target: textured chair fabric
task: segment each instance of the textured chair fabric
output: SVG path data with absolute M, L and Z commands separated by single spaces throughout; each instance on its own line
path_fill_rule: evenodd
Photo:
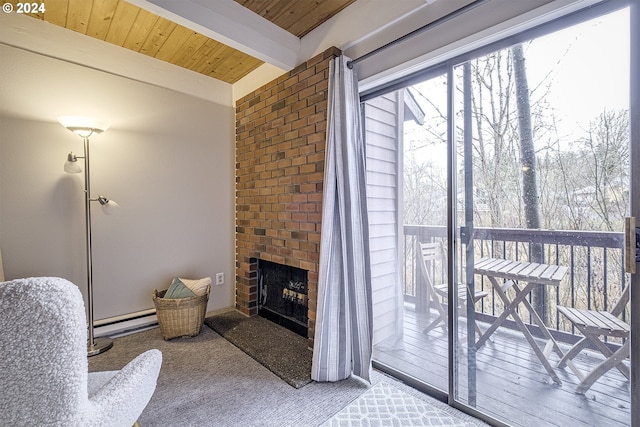
M 78 287 L 64 278 L 40 277 L 0 282 L 0 425 L 15 426 L 118 426 L 129 427 L 133 425 L 153 395 L 162 360 L 160 350 L 150 350 L 140 355 L 119 371 L 88 373 L 87 350 L 87 329 L 83 299 Z

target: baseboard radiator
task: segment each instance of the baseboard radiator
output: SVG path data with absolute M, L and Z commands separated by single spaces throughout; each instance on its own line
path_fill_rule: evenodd
M 94 321 L 94 326 L 95 336 L 107 336 L 112 337 L 121 336 L 158 326 L 157 322 L 156 309 L 154 308 L 131 313 L 125 314 Z

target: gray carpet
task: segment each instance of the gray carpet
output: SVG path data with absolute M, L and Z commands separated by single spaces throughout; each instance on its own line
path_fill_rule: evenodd
M 301 388 L 312 381 L 310 376 L 312 359 L 312 351 L 308 349 L 307 339 L 269 320 L 258 316 L 249 318 L 235 311 L 232 311 L 205 318 L 205 324 L 292 386 L 296 388 Z
M 142 427 L 163 426 L 179 427 L 183 426 L 296 427 L 319 426 L 359 397 L 372 386 L 383 381 L 418 398 L 430 402 L 435 406 L 465 421 L 465 426 L 479 425 L 474 419 L 399 382 L 377 371 L 372 372 L 372 385 L 353 377 L 336 383 L 323 383 L 313 382 L 300 389 L 295 389 L 208 327 L 204 325 L 201 332 L 197 337 L 164 341 L 158 328 L 114 339 L 114 347 L 105 353 L 89 358 L 89 371 L 120 369 L 137 355 L 148 349 L 157 348 L 163 353 L 163 362 L 155 393 L 139 420 Z

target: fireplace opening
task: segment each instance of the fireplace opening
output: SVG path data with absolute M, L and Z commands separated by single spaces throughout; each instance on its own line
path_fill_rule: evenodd
M 258 314 L 293 331 L 306 338 L 308 334 L 308 291 L 307 270 L 258 259 Z

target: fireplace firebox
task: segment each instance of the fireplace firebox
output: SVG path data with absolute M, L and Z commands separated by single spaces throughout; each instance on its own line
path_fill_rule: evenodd
M 258 260 L 258 314 L 293 331 L 306 338 L 308 333 L 308 290 L 307 271 L 298 268 L 263 260 Z

